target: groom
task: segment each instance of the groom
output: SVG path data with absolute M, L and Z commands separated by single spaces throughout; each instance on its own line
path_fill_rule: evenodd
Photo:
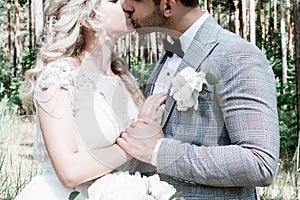
M 123 9 L 131 18 L 139 32 L 149 26 L 151 31 L 159 28 L 169 34 L 172 38 L 181 40 L 177 46 L 182 48 L 183 54 L 177 55 L 169 51 L 164 53 L 161 57 L 153 71 L 146 89 L 146 95 L 163 92 L 168 93 L 161 128 L 157 129 L 153 123 L 133 123 L 121 136 L 117 141 L 122 148 L 134 157 L 146 163 L 153 164 L 162 179 L 175 186 L 178 192 L 182 191 L 182 199 L 259 199 L 258 192 L 255 186 L 267 186 L 271 184 L 274 178 L 278 163 L 279 151 L 279 126 L 277 113 L 276 90 L 274 75 L 272 70 L 265 57 L 259 49 L 236 35 L 220 27 L 209 13 L 202 10 L 197 0 L 124 0 Z M 174 85 L 174 76 L 182 74 L 182 81 L 194 73 L 180 73 L 185 68 L 192 68 L 198 72 L 210 73 L 219 80 L 216 85 L 205 83 L 202 90 L 198 93 L 197 103 L 182 109 L 180 101 L 174 99 L 175 95 L 169 91 Z M 182 98 L 191 98 L 191 90 L 187 89 Z M 148 133 L 149 137 L 137 137 L 139 132 Z M 160 105 L 153 105 L 153 110 Z

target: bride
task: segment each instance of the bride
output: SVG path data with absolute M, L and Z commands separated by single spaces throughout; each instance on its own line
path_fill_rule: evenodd
M 50 21 L 48 29 L 45 35 L 45 40 L 39 51 L 36 68 L 28 71 L 28 79 L 31 84 L 30 94 L 34 93 L 34 101 L 36 108 L 36 129 L 34 147 L 34 158 L 43 163 L 43 172 L 35 177 L 31 181 L 15 199 L 20 200 L 31 200 L 44 199 L 68 199 L 70 194 L 74 191 L 79 191 L 88 199 L 87 189 L 94 180 L 116 169 L 122 169 L 129 170 L 133 167 L 130 161 L 131 157 L 122 150 L 115 142 L 121 132 L 125 130 L 133 120 L 137 120 L 139 116 L 157 120 L 161 119 L 165 94 L 159 94 L 147 99 L 143 103 L 143 96 L 132 77 L 123 67 L 122 62 L 113 56 L 113 49 L 119 36 L 123 35 L 133 30 L 133 26 L 130 20 L 123 11 L 118 0 L 46 0 L 45 5 L 45 12 Z M 160 105 L 160 109 L 148 109 L 152 106 L 156 107 Z

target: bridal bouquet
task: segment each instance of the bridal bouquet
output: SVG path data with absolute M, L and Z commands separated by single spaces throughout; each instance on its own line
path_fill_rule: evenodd
M 119 172 L 111 173 L 104 176 L 98 179 L 89 187 L 88 192 L 89 196 L 89 200 L 144 200 L 168 200 L 173 199 L 177 197 L 176 189 L 171 185 L 166 182 L 160 180 L 159 176 L 156 174 L 152 176 L 142 176 L 138 172 L 131 176 L 128 172 Z

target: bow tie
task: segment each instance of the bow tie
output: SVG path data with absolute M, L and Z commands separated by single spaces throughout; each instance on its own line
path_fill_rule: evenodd
M 168 41 L 167 39 L 163 39 L 163 42 L 164 48 L 168 57 L 172 57 L 174 53 L 180 57 L 183 58 L 184 54 L 185 55 L 182 49 L 181 48 L 181 44 L 179 39 L 173 39 L 173 44 Z

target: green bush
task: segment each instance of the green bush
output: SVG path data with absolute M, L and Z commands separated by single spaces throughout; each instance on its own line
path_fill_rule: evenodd
M 286 84 L 282 84 L 282 58 L 281 45 L 278 45 L 281 43 L 280 32 L 275 32 L 270 33 L 270 37 L 269 41 L 264 41 L 263 45 L 264 47 L 267 58 L 269 60 L 276 77 L 277 87 L 278 113 L 279 117 L 280 131 L 280 142 L 281 158 L 291 158 L 295 152 L 297 145 L 297 127 L 296 106 L 297 98 L 296 94 L 295 71 L 295 67 L 294 62 L 293 55 L 288 54 L 288 80 Z
M 139 86 L 142 91 L 143 92 L 144 92 L 147 82 L 150 76 L 153 69 L 153 65 L 149 63 L 146 63 L 145 66 L 141 66 L 141 62 L 139 61 L 138 57 L 133 55 L 130 60 L 130 70 L 132 74 L 135 78 L 138 83 Z
M 35 55 L 36 55 L 34 51 L 24 51 L 20 69 L 13 65 L 13 63 L 8 63 L 4 61 L 4 59 L 3 54 L 4 56 L 3 48 L 0 47 L 0 101 L 5 98 L 8 98 L 8 102 L 7 106 L 9 107 L 15 105 L 19 107 L 18 111 L 24 111 L 23 109 L 22 102 L 19 91 L 21 84 L 24 82 L 25 78 L 25 72 L 29 69 L 31 68 L 34 63 L 36 58 Z

